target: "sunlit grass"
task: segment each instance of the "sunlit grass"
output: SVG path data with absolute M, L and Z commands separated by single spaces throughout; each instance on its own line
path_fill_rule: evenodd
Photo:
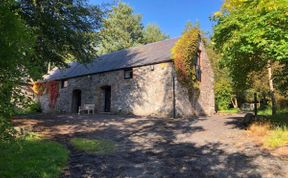
M 222 113 L 228 113 L 229 114 L 238 113 L 241 111 L 237 108 L 230 108 L 232 109 L 224 110 L 220 110 L 217 112 Z
M 38 135 L 32 134 L 27 135 L 27 136 L 19 138 L 15 141 L 8 143 L 0 143 L 0 177 L 11 178 L 18 177 L 16 178 L 27 177 L 37 177 L 46 178 L 55 177 L 59 177 L 63 168 L 67 164 L 69 152 L 64 146 L 58 143 L 51 141 L 45 140 Z
M 286 127 L 279 127 L 270 131 L 270 133 L 265 137 L 264 141 L 264 145 L 265 147 L 274 148 L 288 145 L 288 128 Z
M 116 148 L 116 147 L 115 143 L 109 140 L 99 139 L 95 139 L 77 138 L 72 138 L 70 141 L 70 142 L 76 149 L 84 151 L 88 153 L 105 154 L 110 154 L 114 152 Z
M 263 139 L 263 143 L 264 147 L 269 148 L 275 148 L 284 146 L 288 145 L 288 110 L 284 109 L 278 110 L 277 114 L 272 116 L 272 112 L 270 108 L 263 110 L 258 111 L 258 115 L 266 116 L 268 118 L 265 120 L 260 121 L 262 122 L 257 122 L 253 123 L 249 126 L 248 131 L 254 135 L 261 136 Z

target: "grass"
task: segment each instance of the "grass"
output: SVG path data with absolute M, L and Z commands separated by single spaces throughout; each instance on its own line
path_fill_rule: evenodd
M 217 112 L 222 113 L 226 113 L 231 114 L 240 112 L 239 108 L 232 108 L 230 109 L 224 110 L 220 110 Z
M 255 135 L 263 137 L 263 143 L 264 147 L 273 149 L 278 147 L 282 147 L 288 145 L 288 110 L 284 109 L 278 110 L 276 115 L 272 116 L 272 112 L 270 108 L 264 110 L 260 110 L 257 115 L 263 115 L 267 117 L 267 120 L 259 122 L 256 122 L 250 125 L 251 126 L 247 129 L 254 135 Z
M 46 178 L 55 177 L 59 177 L 63 169 L 66 165 L 68 160 L 68 156 L 69 152 L 64 146 L 58 143 L 51 141 L 45 140 L 38 136 L 33 134 L 29 134 L 31 135 L 21 138 L 19 138 L 15 141 L 8 143 L 0 143 L 0 154 L 1 152 L 0 161 L 0 177 L 11 178 L 17 177 L 18 178 L 30 177 L 32 178 L 37 177 Z
M 70 141 L 70 142 L 76 149 L 84 151 L 88 153 L 103 154 L 110 154 L 114 152 L 116 148 L 116 147 L 115 143 L 109 140 L 99 139 L 95 139 L 77 138 L 72 138 Z
M 270 130 L 271 128 L 272 127 L 270 122 L 254 122 L 256 123 L 252 123 L 248 128 L 249 132 L 254 135 L 259 136 L 266 136 Z
M 274 129 L 265 137 L 264 142 L 264 146 L 270 148 L 275 148 L 288 145 L 288 128 L 286 127 L 279 127 Z

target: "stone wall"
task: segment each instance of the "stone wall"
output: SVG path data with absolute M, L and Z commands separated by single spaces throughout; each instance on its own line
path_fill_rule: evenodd
M 209 116 L 215 113 L 215 107 L 214 84 L 214 75 L 212 67 L 206 52 L 203 44 L 201 42 L 200 47 L 200 52 L 201 50 L 200 57 L 201 77 L 201 81 L 199 85 L 199 90 L 200 94 L 195 91 L 191 96 L 189 96 L 187 89 L 181 86 L 180 82 L 176 82 L 176 105 L 177 115 L 181 116 L 200 115 L 207 115 Z
M 97 112 L 104 112 L 104 93 L 103 86 L 111 86 L 111 112 L 116 113 L 122 113 L 140 115 L 148 115 L 164 117 L 171 116 L 173 106 L 172 93 L 172 62 L 168 63 L 156 64 L 155 65 L 133 68 L 133 79 L 124 79 L 124 70 L 109 72 L 88 76 L 73 78 L 68 80 L 68 87 L 60 89 L 60 95 L 57 101 L 56 111 L 61 112 L 72 112 L 72 96 L 73 90 L 81 90 L 82 104 L 95 104 Z M 49 112 L 53 111 L 48 107 L 48 94 L 41 96 L 42 107 L 45 112 Z
M 60 89 L 60 93 L 55 110 L 58 112 L 72 112 L 72 96 L 74 90 L 81 90 L 81 104 L 96 104 L 96 112 L 104 112 L 104 103 L 105 103 L 103 86 L 111 86 L 111 113 L 119 113 L 141 115 L 148 115 L 160 117 L 169 117 L 173 116 L 173 74 L 175 74 L 174 68 L 172 62 L 169 62 L 147 66 L 133 68 L 133 79 L 124 79 L 124 70 L 115 71 L 69 79 L 68 82 L 68 87 Z M 201 61 L 202 79 L 200 85 L 200 95 L 190 98 L 186 89 L 182 87 L 176 78 L 175 86 L 176 112 L 177 116 L 206 115 L 210 115 L 214 113 L 215 109 L 213 85 L 213 71 L 202 44 L 200 46 L 202 51 L 201 56 Z M 42 108 L 44 112 L 52 112 L 48 105 L 48 96 L 47 94 L 40 97 Z

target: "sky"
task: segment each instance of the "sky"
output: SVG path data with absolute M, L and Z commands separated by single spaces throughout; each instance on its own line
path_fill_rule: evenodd
M 219 10 L 223 0 L 121 0 L 131 6 L 132 6 L 136 14 L 141 14 L 143 17 L 142 21 L 145 26 L 149 23 L 154 23 L 160 26 L 161 30 L 172 38 L 180 36 L 187 22 L 190 21 L 194 23 L 198 21 L 200 22 L 201 29 L 207 32 L 211 35 L 213 23 L 209 19 L 214 13 Z M 93 4 L 110 3 L 114 3 L 114 0 L 89 0 L 89 3 Z

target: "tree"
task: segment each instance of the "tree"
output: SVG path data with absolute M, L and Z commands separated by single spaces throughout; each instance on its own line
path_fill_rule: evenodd
M 3 0 L 0 4 L 0 84 L 0 141 L 11 139 L 13 132 L 10 122 L 10 119 L 13 114 L 18 103 L 22 103 L 26 100 L 21 87 L 23 83 L 27 83 L 30 78 L 40 78 L 46 71 L 47 64 L 51 62 L 57 66 L 64 66 L 67 57 L 71 57 L 80 61 L 86 61 L 91 59 L 95 54 L 95 50 L 91 44 L 94 40 L 89 38 L 90 32 L 95 32 L 101 23 L 101 17 L 102 13 L 98 7 L 93 6 L 89 6 L 82 0 L 69 1 L 47 0 L 40 1 L 26 0 Z
M 275 61 L 283 61 L 287 60 L 288 52 L 288 37 L 287 33 L 288 23 L 287 13 L 288 3 L 286 0 L 276 0 L 272 1 L 268 0 L 259 0 L 255 1 L 249 0 L 235 0 L 231 1 L 226 0 L 222 7 L 222 11 L 215 15 L 214 19 L 217 23 L 214 29 L 214 35 L 213 39 L 216 44 L 215 46 L 223 55 L 223 61 L 229 69 L 232 77 L 238 87 L 242 87 L 248 84 L 247 80 L 247 76 L 253 72 L 261 71 L 263 68 L 267 68 L 269 85 L 272 104 L 272 110 L 274 115 L 276 112 L 276 101 L 274 93 L 273 73 L 272 66 Z
M 17 103 L 18 99 L 22 97 L 17 88 L 23 80 L 22 79 L 28 76 L 28 71 L 33 70 L 29 64 L 29 60 L 33 51 L 34 44 L 35 40 L 30 28 L 26 26 L 24 21 L 20 17 L 17 10 L 13 7 L 17 4 L 14 0 L 5 0 L 0 3 L 0 59 L 0 141 L 6 141 L 11 139 L 11 134 L 14 133 L 9 120 L 13 113 L 15 104 Z M 12 97 L 14 98 L 12 101 Z
M 100 28 L 103 14 L 100 7 L 88 5 L 85 0 L 62 1 L 56 0 L 44 0 L 40 1 L 28 0 L 19 0 L 18 5 L 19 13 L 28 26 L 31 27 L 36 38 L 36 44 L 33 52 L 35 52 L 30 61 L 31 65 L 38 66 L 39 71 L 33 74 L 33 77 L 42 76 L 43 73 L 46 73 L 47 66 L 52 63 L 55 66 L 65 66 L 65 61 L 68 57 L 81 62 L 87 62 L 96 56 L 96 51 L 92 44 L 94 39 L 88 34 Z
M 141 15 L 134 14 L 133 9 L 125 3 L 120 2 L 118 5 L 112 7 L 112 10 L 108 13 L 108 17 L 104 21 L 103 27 L 100 32 L 100 36 L 101 42 L 99 45 L 99 54 L 103 54 L 123 49 L 135 46 L 142 43 L 143 39 L 143 32 L 142 34 L 143 26 L 140 19 L 142 19 Z
M 169 36 L 163 33 L 158 25 L 154 24 L 148 24 L 145 28 L 143 32 L 143 39 L 145 44 L 150 43 L 151 43 L 164 40 L 169 38 Z
M 215 97 L 216 106 L 217 110 L 228 110 L 232 102 L 233 107 L 236 108 L 238 107 L 238 103 L 236 93 L 231 77 L 229 75 L 228 68 L 221 64 L 221 55 L 217 53 L 214 49 L 215 48 L 211 42 L 206 45 L 206 51 L 213 68 L 215 81 L 214 87 Z

